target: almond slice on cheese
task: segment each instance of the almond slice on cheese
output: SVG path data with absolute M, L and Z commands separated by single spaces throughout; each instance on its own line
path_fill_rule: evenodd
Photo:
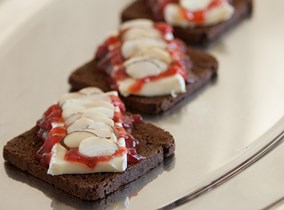
M 110 156 L 114 154 L 119 148 L 119 146 L 114 142 L 110 140 L 104 139 L 106 138 L 96 137 L 92 137 L 85 139 L 80 143 L 79 148 L 79 152 L 84 155 L 91 157 Z
M 139 79 L 150 76 L 155 76 L 160 74 L 168 69 L 168 65 L 164 62 L 162 60 L 146 56 L 141 56 L 137 57 L 134 57 L 126 61 L 124 64 L 125 65 L 127 74 L 131 76 L 131 77 L 135 79 Z

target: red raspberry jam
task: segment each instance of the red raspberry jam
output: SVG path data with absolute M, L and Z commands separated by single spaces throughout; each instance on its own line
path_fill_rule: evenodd
M 224 0 L 212 0 L 208 7 L 202 10 L 196 11 L 190 11 L 184 8 L 180 7 L 181 12 L 185 19 L 198 25 L 203 24 L 205 21 L 206 13 L 213 8 L 214 8 L 220 5 Z
M 43 166 L 48 166 L 52 155 L 52 149 L 54 145 L 61 142 L 67 134 L 67 129 L 64 124 L 61 107 L 57 104 L 53 105 L 44 113 L 42 118 L 36 123 L 39 128 L 38 135 L 39 139 L 43 141 L 42 145 L 36 154 L 36 157 L 40 162 Z M 115 154 L 111 156 L 93 157 L 88 157 L 79 153 L 78 149 L 72 149 L 68 148 L 68 150 L 64 158 L 69 161 L 79 162 L 84 164 L 91 168 L 96 166 L 97 162 L 102 161 L 108 161 L 113 158 L 119 156 L 123 155 L 127 150 L 128 163 L 129 165 L 140 162 L 144 158 L 137 154 L 136 150 L 139 143 L 134 137 L 125 130 L 126 128 L 118 126 L 114 126 L 114 131 L 117 138 L 125 138 L 126 148 L 122 147 L 117 150 Z M 127 127 L 127 129 L 131 129 L 133 123 L 138 123 L 142 122 L 142 117 L 139 115 L 133 115 L 130 120 L 128 115 L 124 112 L 126 111 L 125 106 L 119 97 L 112 95 L 111 96 L 112 103 L 120 109 L 120 112 L 115 112 L 113 119 L 115 123 L 121 123 Z
M 180 7 L 180 11 L 182 15 L 183 15 L 185 19 L 198 25 L 203 24 L 205 20 L 206 13 L 211 9 L 219 6 L 220 4 L 224 2 L 224 0 L 212 0 L 208 7 L 202 10 L 196 11 L 191 11 L 186 9 L 182 7 Z M 167 5 L 171 3 L 176 4 L 180 4 L 180 0 L 146 0 L 147 5 L 150 9 L 152 13 L 153 18 L 157 21 L 164 21 L 164 10 Z
M 129 92 L 134 94 L 140 92 L 145 84 L 149 82 L 154 81 L 168 77 L 177 74 L 181 74 L 183 78 L 187 81 L 186 66 L 182 64 L 186 56 L 186 45 L 181 41 L 177 39 L 169 38 L 168 34 L 172 34 L 173 30 L 171 26 L 165 23 L 161 23 L 157 22 L 159 23 L 154 23 L 154 27 L 161 33 L 162 38 L 167 44 L 167 49 L 173 60 L 166 71 L 156 76 L 151 76 L 139 79 L 129 88 Z M 126 73 L 126 70 L 124 64 L 125 59 L 122 57 L 121 48 L 123 42 L 121 38 L 123 33 L 125 33 L 127 29 L 121 32 L 116 36 L 112 36 L 105 41 L 98 49 L 96 55 L 97 64 L 99 69 L 109 75 L 111 84 L 110 85 L 111 88 L 118 91 L 118 81 L 126 79 L 131 77 Z

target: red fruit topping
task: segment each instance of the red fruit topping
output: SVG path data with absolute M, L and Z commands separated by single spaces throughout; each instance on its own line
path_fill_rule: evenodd
M 100 59 L 104 57 L 108 52 L 108 50 L 107 46 L 101 45 L 103 46 L 99 46 L 96 52 L 96 56 L 95 54 L 96 59 Z
M 89 167 L 90 168 L 94 168 L 98 162 L 108 161 L 112 159 L 114 157 L 123 155 L 126 151 L 126 148 L 121 148 L 115 152 L 116 153 L 111 156 L 106 156 L 94 157 L 90 157 L 83 155 L 75 148 L 68 150 L 65 155 L 65 159 L 69 161 L 78 162 L 82 163 Z
M 108 47 L 113 46 L 114 46 L 120 42 L 117 36 L 112 36 L 108 38 L 105 43 Z
M 133 136 L 129 134 L 130 135 L 126 135 L 125 138 L 126 147 L 129 148 L 136 148 L 138 146 L 139 142 L 136 140 L 135 140 Z
M 46 153 L 41 156 L 40 163 L 42 165 L 48 167 L 51 159 L 52 153 L 51 155 L 51 151 L 50 153 Z
M 142 116 L 138 114 L 134 114 L 132 117 L 132 122 L 135 123 L 141 123 L 143 120 Z
M 67 132 L 66 128 L 64 127 L 56 127 L 52 129 L 51 129 L 48 135 L 48 137 L 55 136 L 62 136 L 62 137 L 66 136 Z
M 206 15 L 206 14 L 208 11 L 209 10 L 220 5 L 223 1 L 224 0 L 212 0 L 208 7 L 202 10 L 194 11 L 190 11 L 184 8 L 180 7 L 181 12 L 185 19 L 196 24 L 200 24 L 204 23 Z
M 56 135 L 54 136 L 49 136 L 44 142 L 44 143 L 38 151 L 38 154 L 42 154 L 51 152 L 52 147 L 62 139 L 64 138 L 62 136 L 58 136 Z
M 154 27 L 158 30 L 159 30 L 162 35 L 163 33 L 163 37 L 164 36 L 170 33 L 173 33 L 173 28 L 169 25 L 165 23 L 159 22 L 160 23 L 155 23 Z
M 45 119 L 46 118 L 57 117 L 61 117 L 62 113 L 62 111 L 59 105 L 58 104 L 54 104 L 56 105 L 53 105 L 50 107 L 48 109 L 44 114 Z
M 126 145 L 129 149 L 129 151 L 124 147 L 120 148 L 114 155 L 106 157 L 87 157 L 79 153 L 77 149 L 69 149 L 65 156 L 65 158 L 71 161 L 81 162 L 92 168 L 96 165 L 98 161 L 107 161 L 111 159 L 116 156 L 119 156 L 126 153 L 128 151 L 129 164 L 133 164 L 138 162 L 143 159 L 143 158 L 138 155 L 135 149 L 138 145 L 138 141 L 134 139 L 132 135 L 128 134 L 125 129 L 132 129 L 132 122 L 141 122 L 142 120 L 141 115 L 134 115 L 133 118 L 122 114 L 125 112 L 125 108 L 124 104 L 119 97 L 113 95 L 109 97 L 111 97 L 112 103 L 120 108 L 121 112 L 115 112 L 113 119 L 115 123 L 119 122 L 123 123 L 124 127 L 122 127 L 115 125 L 114 128 L 115 135 L 119 138 L 125 138 Z M 64 126 L 64 121 L 62 117 L 62 110 L 58 104 L 52 106 L 44 113 L 43 118 L 38 121 L 37 123 L 39 127 L 38 135 L 39 139 L 43 139 L 43 144 L 37 152 L 36 155 L 37 159 L 43 164 L 41 165 L 48 166 L 52 155 L 51 151 L 54 145 L 60 142 L 67 134 L 67 130 Z M 61 127 L 60 123 L 63 124 Z
M 126 109 L 125 106 L 121 99 L 117 96 L 113 95 L 109 96 L 111 97 L 112 103 L 114 106 L 118 106 L 122 114 L 123 113 L 127 110 Z
M 141 155 L 138 155 L 136 150 L 132 148 L 131 148 L 129 149 L 128 150 L 127 157 L 127 161 L 129 165 L 137 164 L 138 163 L 142 160 L 146 158 L 139 156 Z

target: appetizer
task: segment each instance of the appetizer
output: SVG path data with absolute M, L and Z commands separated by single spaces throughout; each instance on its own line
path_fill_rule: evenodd
M 5 160 L 22 170 L 72 195 L 84 200 L 94 200 L 105 197 L 106 195 L 115 191 L 121 186 L 133 181 L 161 163 L 167 157 L 171 156 L 174 152 L 175 147 L 173 137 L 167 132 L 143 120 L 140 115 L 137 115 L 126 112 L 124 104 L 120 99 L 116 91 L 104 92 L 97 88 L 84 88 L 78 92 L 71 93 L 63 95 L 56 104 L 49 107 L 35 127 L 8 142 L 4 147 L 3 155 Z
M 118 91 L 126 105 L 131 111 L 147 114 L 157 114 L 168 110 L 173 107 L 181 100 L 189 96 L 211 80 L 216 74 L 218 63 L 214 57 L 202 51 L 189 48 L 180 40 L 174 38 L 171 26 L 165 23 L 155 23 L 147 19 L 137 19 L 123 23 L 115 33 L 105 40 L 105 41 L 98 49 L 94 59 L 72 73 L 69 79 L 71 86 L 71 90 L 78 90 L 85 87 L 92 86 L 98 87 L 106 91 L 113 90 Z
M 156 21 L 165 21 L 173 26 L 175 36 L 181 39 L 190 45 L 201 46 L 207 46 L 211 43 L 219 38 L 227 31 L 252 14 L 253 2 L 252 0 L 137 0 L 122 11 L 122 21 L 141 18 L 147 18 Z

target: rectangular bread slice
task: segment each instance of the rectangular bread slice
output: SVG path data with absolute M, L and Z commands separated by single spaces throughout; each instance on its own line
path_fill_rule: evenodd
M 64 175 L 52 176 L 47 174 L 47 169 L 38 162 L 35 157 L 36 151 L 41 147 L 41 141 L 38 140 L 37 135 L 38 128 L 35 127 L 13 139 L 4 146 L 3 153 L 4 159 L 18 168 L 50 184 L 51 185 L 83 200 L 96 200 L 102 198 L 115 191 L 120 187 L 136 179 L 161 163 L 166 158 L 170 156 L 174 153 L 175 147 L 174 140 L 171 134 L 147 122 L 143 122 L 135 124 L 132 133 L 135 139 L 139 140 L 140 144 L 137 151 L 139 155 L 146 157 L 147 158 L 136 164 L 128 166 L 125 172 L 115 173 L 98 173 L 74 175 Z
M 124 102 L 128 110 L 144 114 L 158 114 L 166 111 L 170 109 L 183 99 L 188 97 L 198 90 L 202 88 L 206 84 L 215 76 L 217 72 L 218 64 L 217 60 L 212 56 L 200 50 L 188 48 L 188 54 L 190 57 L 191 64 L 188 65 L 188 70 L 191 69 L 191 71 L 188 71 L 188 76 L 194 79 L 194 83 L 187 83 L 186 88 L 187 92 L 179 94 L 175 97 L 169 95 L 152 97 L 132 96 L 125 97 L 121 96 L 120 97 Z M 98 87 L 104 91 L 109 91 L 110 89 L 107 75 L 99 71 L 96 66 L 96 61 L 92 60 L 75 71 L 71 74 L 69 78 L 69 82 L 71 85 L 71 91 L 76 91 L 86 87 L 93 86 Z
M 188 28 L 189 29 L 178 27 L 174 27 L 174 36 L 181 39 L 185 42 L 190 45 L 197 46 L 207 46 L 211 43 L 219 38 L 227 31 L 238 24 L 244 19 L 251 16 L 253 8 L 253 0 L 232 0 L 230 1 L 235 9 L 233 16 L 229 20 L 215 25 L 202 27 Z M 134 19 L 143 18 L 152 19 L 151 12 L 147 7 L 143 0 L 136 0 L 122 11 L 121 17 L 122 21 L 125 21 Z

